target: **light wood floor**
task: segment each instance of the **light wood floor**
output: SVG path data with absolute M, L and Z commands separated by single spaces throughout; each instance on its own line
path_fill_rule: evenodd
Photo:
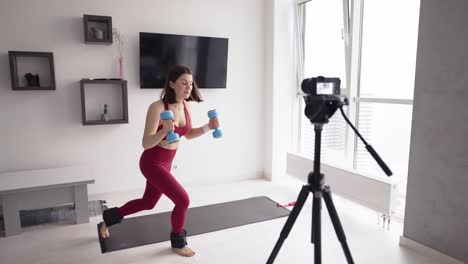
M 183 258 L 172 253 L 169 242 L 158 243 L 109 253 L 101 254 L 97 237 L 96 224 L 101 221 L 101 217 L 92 217 L 89 224 L 73 225 L 69 223 L 51 224 L 25 228 L 21 235 L 10 237 L 0 237 L 0 264 L 25 264 L 42 263 L 46 264 L 121 263 L 161 263 L 244 264 L 265 263 L 278 238 L 286 218 L 279 219 L 195 236 L 188 238 L 189 244 L 198 254 L 192 258 Z M 403 231 L 402 223 L 393 221 L 389 231 L 377 225 L 377 213 L 338 196 L 334 195 L 335 204 L 346 234 L 355 263 L 384 264 L 437 264 L 431 260 L 399 245 L 399 238 Z M 293 181 L 280 184 L 273 184 L 264 180 L 253 180 L 241 182 L 208 186 L 185 186 L 191 198 L 191 207 L 265 195 L 284 205 L 296 199 L 302 183 Z M 310 196 L 290 234 L 279 253 L 275 263 L 313 263 L 313 246 L 310 242 L 311 216 L 311 200 Z M 326 210 L 322 210 L 323 263 L 346 263 L 345 259 Z M 120 206 L 128 200 L 140 197 L 143 190 L 104 194 L 90 197 L 92 199 L 106 199 L 109 207 Z M 153 210 L 138 213 L 134 216 L 172 210 L 173 203 L 164 196 Z

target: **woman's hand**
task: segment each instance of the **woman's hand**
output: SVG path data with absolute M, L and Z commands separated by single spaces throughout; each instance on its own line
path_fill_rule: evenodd
M 168 144 L 167 140 L 161 140 L 158 144 L 158 146 L 163 147 L 167 145 L 168 145 Z
M 219 127 L 219 123 L 218 118 L 210 118 L 208 125 L 210 129 L 214 129 Z
M 170 130 L 174 130 L 174 124 L 173 120 L 167 119 L 169 120 L 162 120 L 162 124 L 163 126 L 162 130 L 167 134 Z

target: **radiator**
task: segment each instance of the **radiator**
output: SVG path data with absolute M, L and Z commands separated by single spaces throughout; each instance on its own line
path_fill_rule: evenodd
M 399 183 L 399 179 L 381 179 L 368 177 L 351 171 L 335 167 L 321 163 L 321 172 L 325 174 L 325 183 L 330 186 L 333 194 L 337 194 L 360 204 L 387 216 L 392 216 L 393 214 L 397 196 L 397 187 Z M 294 153 L 287 153 L 287 173 L 293 177 L 298 178 L 305 183 L 307 182 L 307 176 L 309 172 L 313 171 L 313 160 Z

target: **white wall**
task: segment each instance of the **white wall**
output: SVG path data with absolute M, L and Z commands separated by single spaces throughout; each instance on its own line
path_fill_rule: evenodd
M 266 52 L 265 61 L 266 66 L 265 123 L 265 176 L 272 181 L 281 181 L 287 173 L 286 170 L 286 153 L 291 150 L 293 130 L 293 119 L 296 115 L 293 111 L 293 106 L 295 98 L 296 90 L 293 77 L 294 70 L 293 63 L 293 40 L 294 34 L 295 4 L 295 0 L 266 0 L 266 8 L 267 12 L 266 21 L 266 27 L 267 33 L 265 47 Z
M 147 106 L 159 97 L 161 90 L 139 88 L 139 54 L 138 32 L 153 32 L 208 36 L 229 38 L 227 89 L 211 90 L 201 90 L 206 102 L 193 105 L 193 123 L 199 126 L 207 122 L 206 111 L 213 108 L 218 110 L 225 137 L 216 141 L 209 136 L 189 141 L 184 139 L 174 162 L 177 167 L 173 173 L 183 182 L 222 182 L 261 177 L 264 170 L 264 136 L 270 128 L 265 128 L 265 94 L 271 94 L 265 83 L 265 6 L 268 1 L 262 0 L 142 0 L 138 1 L 110 0 L 93 1 L 51 0 L 36 1 L 14 0 L 1 0 L 0 9 L 0 172 L 19 170 L 57 167 L 74 164 L 87 164 L 94 169 L 96 183 L 90 187 L 90 194 L 143 187 L 144 181 L 137 165 L 142 150 L 141 142 Z M 125 38 L 124 61 L 125 77 L 128 81 L 129 124 L 94 126 L 82 126 L 79 82 L 81 78 L 117 77 L 117 46 L 84 44 L 82 14 L 106 15 L 112 17 L 114 27 L 118 28 Z M 11 91 L 7 51 L 10 50 L 45 51 L 54 52 L 56 83 L 56 91 Z

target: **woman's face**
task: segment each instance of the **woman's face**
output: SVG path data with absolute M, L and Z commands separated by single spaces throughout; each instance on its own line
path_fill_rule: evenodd
M 181 99 L 185 99 L 189 98 L 190 95 L 193 87 L 193 76 L 190 74 L 188 74 L 187 73 L 182 75 L 174 82 L 171 81 L 170 84 L 171 88 L 175 90 L 176 98 Z

